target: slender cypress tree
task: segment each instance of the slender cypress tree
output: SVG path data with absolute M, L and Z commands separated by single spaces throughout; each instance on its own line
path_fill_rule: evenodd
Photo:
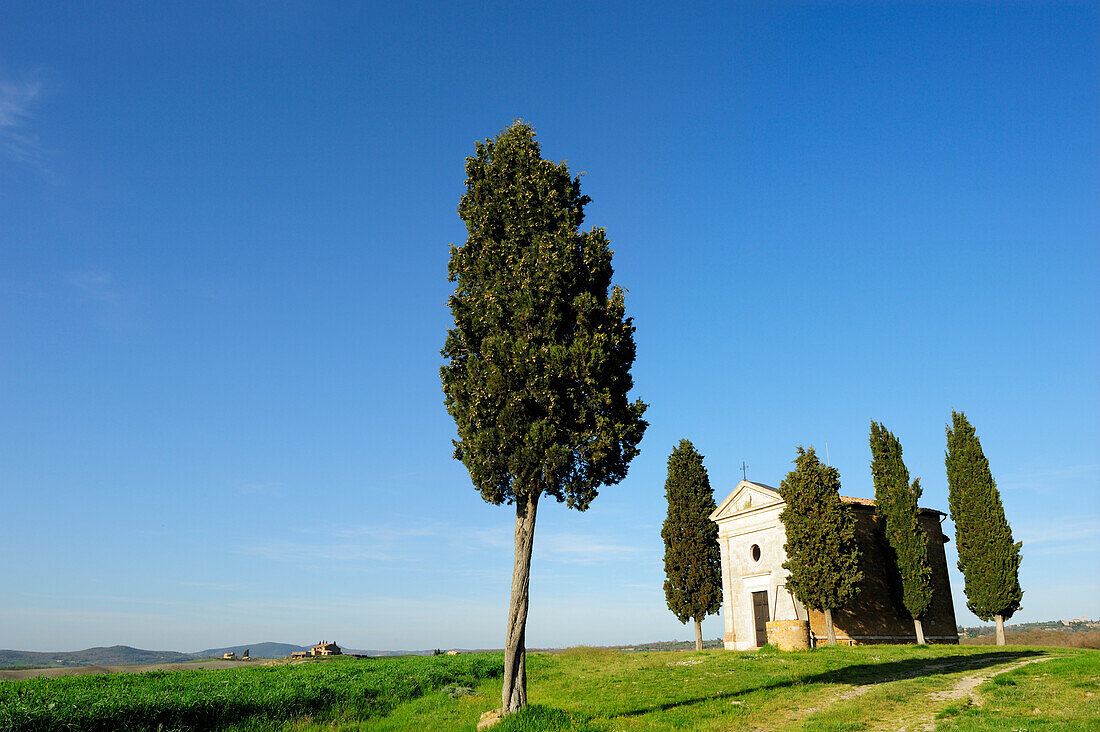
M 842 608 L 858 594 L 862 573 L 859 568 L 860 553 L 855 537 L 855 517 L 839 498 L 840 481 L 838 470 L 821 464 L 812 447 L 806 450 L 799 446 L 796 467 L 781 483 L 779 491 L 786 505 L 780 515 L 786 534 L 785 550 L 788 560 L 782 565 L 788 571 L 787 586 L 806 607 L 821 611 L 825 614 L 828 643 L 835 646 L 836 640 L 831 611 Z
M 504 714 L 526 707 L 525 636 L 533 539 L 538 499 L 545 494 L 582 511 L 596 498 L 598 487 L 622 481 L 647 425 L 642 418 L 646 404 L 628 400 L 635 349 L 631 319 L 625 316 L 624 290 L 612 286 L 612 251 L 602 228 L 579 232 L 589 198 L 581 194 L 579 178 L 571 176 L 566 164 L 543 160 L 531 126 L 517 121 L 493 140 L 476 143 L 476 154 L 466 159 L 466 189 L 457 209 L 469 232 L 465 245 L 451 248 L 448 274 L 456 289 L 448 301 L 455 321 L 445 340 L 441 373 L 446 406 L 458 429 L 454 457 L 462 461 L 485 502 L 515 504 L 514 564 L 506 632 L 502 700 Z
M 922 619 L 931 604 L 932 594 L 931 571 L 928 559 L 928 535 L 920 525 L 918 502 L 922 492 L 919 478 L 909 484 L 909 473 L 902 459 L 902 448 L 898 439 L 881 425 L 871 420 L 870 441 L 872 456 L 871 467 L 875 489 L 876 510 L 880 525 L 891 548 L 902 582 L 903 604 L 913 619 L 918 644 L 925 644 Z
M 1022 543 L 1013 541 L 1011 529 L 1006 519 L 1001 499 L 976 432 L 962 412 L 952 411 L 952 425 L 947 427 L 947 448 L 945 460 L 949 489 L 949 503 L 952 521 L 955 525 L 959 568 L 964 577 L 968 608 L 983 621 L 996 620 L 996 644 L 1004 646 L 1004 620 L 1011 617 L 1020 607 L 1023 593 L 1018 578 Z
M 665 486 L 668 511 L 661 533 L 665 547 L 664 562 L 666 577 L 664 588 L 668 607 L 683 624 L 694 618 L 696 650 L 702 650 L 701 622 L 706 615 L 718 613 L 722 600 L 720 555 L 717 525 L 708 518 L 716 506 L 708 475 L 703 463 L 703 457 L 688 440 L 682 439 L 668 458 L 668 472 Z

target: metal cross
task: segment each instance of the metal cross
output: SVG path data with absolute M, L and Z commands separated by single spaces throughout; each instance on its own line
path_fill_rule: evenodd
M 747 467 L 743 460 L 742 466 L 743 474 L 743 479 L 747 480 Z

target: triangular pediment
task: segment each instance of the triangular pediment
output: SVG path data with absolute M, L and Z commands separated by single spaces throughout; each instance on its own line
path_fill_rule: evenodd
M 735 488 L 718 506 L 709 518 L 713 521 L 718 521 L 744 512 L 782 503 L 782 499 L 778 491 L 770 486 L 745 480 L 743 480 Z

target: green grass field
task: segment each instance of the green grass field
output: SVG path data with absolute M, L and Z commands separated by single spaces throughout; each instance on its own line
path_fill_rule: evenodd
M 757 652 L 635 653 L 580 648 L 553 655 L 531 655 L 528 661 L 530 708 L 495 727 L 501 732 L 524 730 L 898 730 L 1100 730 L 1100 651 L 1064 648 L 948 646 L 875 646 L 783 653 L 767 648 Z M 360 730 L 472 730 L 483 712 L 499 705 L 500 654 L 478 654 L 453 657 L 348 659 L 302 665 L 87 676 L 0 682 L 0 730 Z

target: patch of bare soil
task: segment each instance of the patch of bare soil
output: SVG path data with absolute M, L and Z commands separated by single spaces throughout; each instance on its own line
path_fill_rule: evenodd
M 50 668 L 6 670 L 0 670 L 0 681 L 11 680 L 19 680 L 40 677 L 54 678 L 66 676 L 109 673 L 138 673 L 157 670 L 172 670 L 238 668 L 253 665 L 263 665 L 271 663 L 270 661 L 251 660 L 245 661 L 212 660 L 192 663 L 169 663 L 142 665 L 108 666 L 93 666 Z

